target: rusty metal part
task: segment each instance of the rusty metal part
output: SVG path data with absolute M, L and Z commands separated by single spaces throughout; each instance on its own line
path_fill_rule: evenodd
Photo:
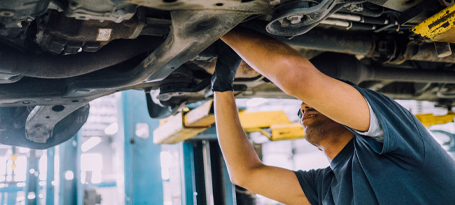
M 407 46 L 407 48 L 404 54 L 404 59 L 408 60 L 427 61 L 436 62 L 455 63 L 455 55 L 453 52 L 452 54 L 445 57 L 439 57 L 435 47 L 434 43 L 424 43 L 410 42 Z M 450 46 L 453 51 L 455 49 L 455 45 L 451 44 Z
M 85 106 L 84 110 L 89 108 L 88 103 L 76 103 L 67 105 L 43 106 L 35 106 L 28 116 L 25 124 L 26 134 L 27 139 L 36 143 L 40 143 L 45 144 L 47 140 L 53 136 L 53 132 L 55 125 L 67 116 L 84 106 Z
M 121 24 L 110 21 L 88 20 L 79 20 L 67 17 L 62 13 L 55 11 L 50 11 L 37 20 L 38 30 L 36 37 L 36 41 L 42 49 L 53 54 L 59 54 L 63 52 L 65 54 L 76 54 L 81 51 L 90 52 L 95 52 L 111 41 L 117 39 L 132 39 L 137 38 L 145 24 L 145 20 L 142 16 L 140 12 L 132 18 L 130 20 L 124 21 Z

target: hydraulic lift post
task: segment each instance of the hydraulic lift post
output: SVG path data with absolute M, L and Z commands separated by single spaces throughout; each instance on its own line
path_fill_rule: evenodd
M 160 158 L 161 150 L 161 146 L 153 143 L 153 139 L 151 131 L 157 128 L 159 124 L 158 120 L 151 119 L 149 115 L 140 108 L 146 108 L 146 100 L 142 91 L 124 91 L 121 95 L 121 99 L 119 99 L 119 109 L 121 109 L 119 113 L 119 129 L 118 140 L 119 152 L 122 151 L 124 168 L 124 181 L 118 181 L 117 186 L 121 188 L 124 183 L 125 205 L 141 204 L 163 204 L 163 187 Z

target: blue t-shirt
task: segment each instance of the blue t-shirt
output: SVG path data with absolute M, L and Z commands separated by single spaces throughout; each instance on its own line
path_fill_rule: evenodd
M 383 130 L 383 141 L 362 135 L 351 129 L 355 136 L 332 161 L 329 168 L 295 172 L 303 191 L 311 204 L 366 204 L 370 205 L 377 204 L 455 204 L 455 162 L 432 137 L 425 128 L 411 113 L 394 101 L 383 95 L 370 90 L 360 88 L 353 85 L 365 98 L 376 115 Z

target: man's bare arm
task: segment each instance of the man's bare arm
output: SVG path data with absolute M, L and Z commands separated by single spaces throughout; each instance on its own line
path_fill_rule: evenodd
M 260 160 L 245 134 L 240 122 L 234 96 L 232 91 L 215 92 L 215 112 L 216 126 L 218 138 L 228 169 L 230 177 L 232 182 L 247 189 L 264 196 L 286 204 L 310 204 L 300 186 L 297 178 L 294 172 L 286 169 L 268 166 L 264 165 Z
M 340 123 L 361 131 L 368 131 L 370 118 L 368 104 L 361 94 L 353 87 L 345 83 L 330 77 L 322 73 L 313 66 L 307 59 L 303 57 L 295 50 L 289 46 L 277 40 L 261 34 L 252 31 L 239 28 L 235 28 L 220 39 L 227 44 L 234 50 L 252 67 L 270 80 L 285 92 L 296 97 L 330 118 Z

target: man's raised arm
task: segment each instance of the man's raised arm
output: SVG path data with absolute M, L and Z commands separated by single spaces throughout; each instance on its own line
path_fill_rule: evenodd
M 294 172 L 290 170 L 274 167 L 264 165 L 258 157 L 241 126 L 233 92 L 233 81 L 240 59 L 228 46 L 221 42 L 218 45 L 218 58 L 215 72 L 212 78 L 212 89 L 215 96 L 215 112 L 216 126 L 218 138 L 224 158 L 226 162 L 230 177 L 233 183 L 259 194 L 286 204 L 310 204 L 302 190 L 298 180 Z
M 353 87 L 341 81 L 332 78 L 322 73 L 318 70 L 305 58 L 300 55 L 296 50 L 285 44 L 277 40 L 250 30 L 237 27 L 232 30 L 220 39 L 226 43 L 232 48 L 254 69 L 266 77 L 285 92 L 296 97 L 338 123 L 343 124 L 360 131 L 368 131 L 370 118 L 368 104 L 361 94 Z

